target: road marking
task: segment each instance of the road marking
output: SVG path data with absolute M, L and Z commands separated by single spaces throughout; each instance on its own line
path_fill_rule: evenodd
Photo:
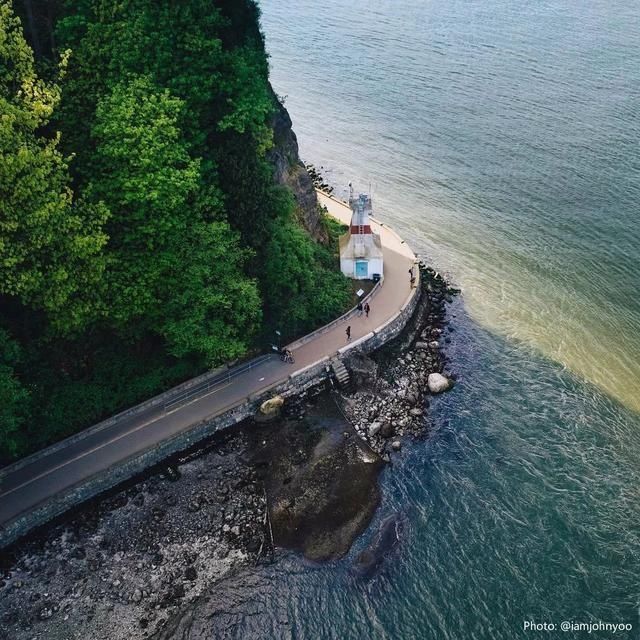
M 96 451 L 109 445 L 138 431 L 151 424 L 155 423 L 174 412 L 185 407 L 194 402 L 201 400 L 231 385 L 231 381 L 226 385 L 216 388 L 205 395 L 198 398 L 189 403 L 185 404 L 170 412 L 165 413 L 107 441 L 96 446 L 91 449 L 44 472 L 1 494 L 0 499 L 62 468 L 87 456 Z

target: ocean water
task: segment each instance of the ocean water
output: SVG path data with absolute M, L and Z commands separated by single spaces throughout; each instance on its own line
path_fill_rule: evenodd
M 464 291 L 449 311 L 454 331 L 449 357 L 460 384 L 433 403 L 431 435 L 406 447 L 382 476 L 383 501 L 373 526 L 343 561 L 317 567 L 290 553 L 274 566 L 247 571 L 226 586 L 233 595 L 221 609 L 205 598 L 191 614 L 192 637 L 472 639 L 640 637 L 640 5 L 636 0 L 349 0 L 261 0 L 262 19 L 276 92 L 285 97 L 304 159 L 320 167 L 339 193 L 351 179 L 360 190 L 371 190 L 378 215 L 393 225 L 423 257 L 448 274 Z M 405 523 L 398 546 L 371 581 L 360 580 L 350 571 L 354 556 L 366 545 L 378 522 L 391 512 L 401 512 Z M 560 632 L 562 621 L 633 624 L 633 632 Z M 558 631 L 525 631 L 525 621 L 558 625 Z

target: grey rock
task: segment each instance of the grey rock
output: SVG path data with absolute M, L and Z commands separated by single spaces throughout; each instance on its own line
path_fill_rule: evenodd
M 371 424 L 368 429 L 369 438 L 370 437 L 374 437 L 379 434 L 383 427 L 384 426 L 382 422 L 377 421 L 372 423 Z
M 428 375 L 428 386 L 431 393 L 436 394 L 444 392 L 450 389 L 452 385 L 451 381 L 440 373 L 435 372 Z

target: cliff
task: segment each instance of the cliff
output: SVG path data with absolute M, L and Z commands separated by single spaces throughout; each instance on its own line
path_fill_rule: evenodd
M 351 301 L 351 285 L 338 270 L 337 257 L 327 241 L 312 182 L 300 160 L 290 118 L 269 84 L 269 67 L 259 20 L 259 8 L 254 0 L 181 0 L 170 3 L 139 0 L 117 4 L 105 12 L 102 0 L 81 2 L 0 0 L 0 100 L 17 118 L 0 123 L 0 158 L 27 152 L 29 161 L 0 175 L 0 191 L 6 194 L 8 224 L 0 230 L 0 389 L 10 390 L 0 410 L 0 463 L 50 443 L 205 370 L 268 348 L 276 328 L 285 340 L 306 333 L 340 315 Z M 38 100 L 26 99 L 19 87 L 37 85 Z
M 327 237 L 321 222 L 319 207 L 313 183 L 300 158 L 297 138 L 292 128 L 292 121 L 286 109 L 274 93 L 274 100 L 277 106 L 272 122 L 274 141 L 274 145 L 268 155 L 273 165 L 275 178 L 278 183 L 288 187 L 292 192 L 296 201 L 298 218 L 315 240 L 326 241 Z

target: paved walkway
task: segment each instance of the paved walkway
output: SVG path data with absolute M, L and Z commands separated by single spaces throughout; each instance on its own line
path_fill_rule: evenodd
M 346 345 L 345 325 L 351 324 L 352 342 L 383 325 L 400 310 L 410 294 L 409 270 L 416 257 L 396 234 L 376 221 L 372 221 L 375 230 L 381 234 L 384 257 L 384 281 L 370 301 L 371 311 L 369 317 L 355 317 L 339 323 L 326 332 L 313 336 L 310 341 L 294 350 L 295 364 L 286 364 L 275 358 L 262 363 L 258 366 L 212 388 L 206 394 L 168 412 L 164 411 L 164 405 L 150 408 L 133 416 L 123 418 L 109 427 L 70 439 L 64 447 L 53 447 L 35 460 L 26 460 L 0 471 L 0 527 L 33 509 L 55 495 L 82 483 L 112 466 L 142 452 L 206 419 L 213 417 L 245 401 L 248 396 L 279 382 L 285 382 L 289 375 L 308 366 L 324 357 L 335 355 L 338 349 Z M 351 210 L 343 203 L 319 193 L 319 201 L 327 207 L 331 215 L 346 223 L 350 220 Z

